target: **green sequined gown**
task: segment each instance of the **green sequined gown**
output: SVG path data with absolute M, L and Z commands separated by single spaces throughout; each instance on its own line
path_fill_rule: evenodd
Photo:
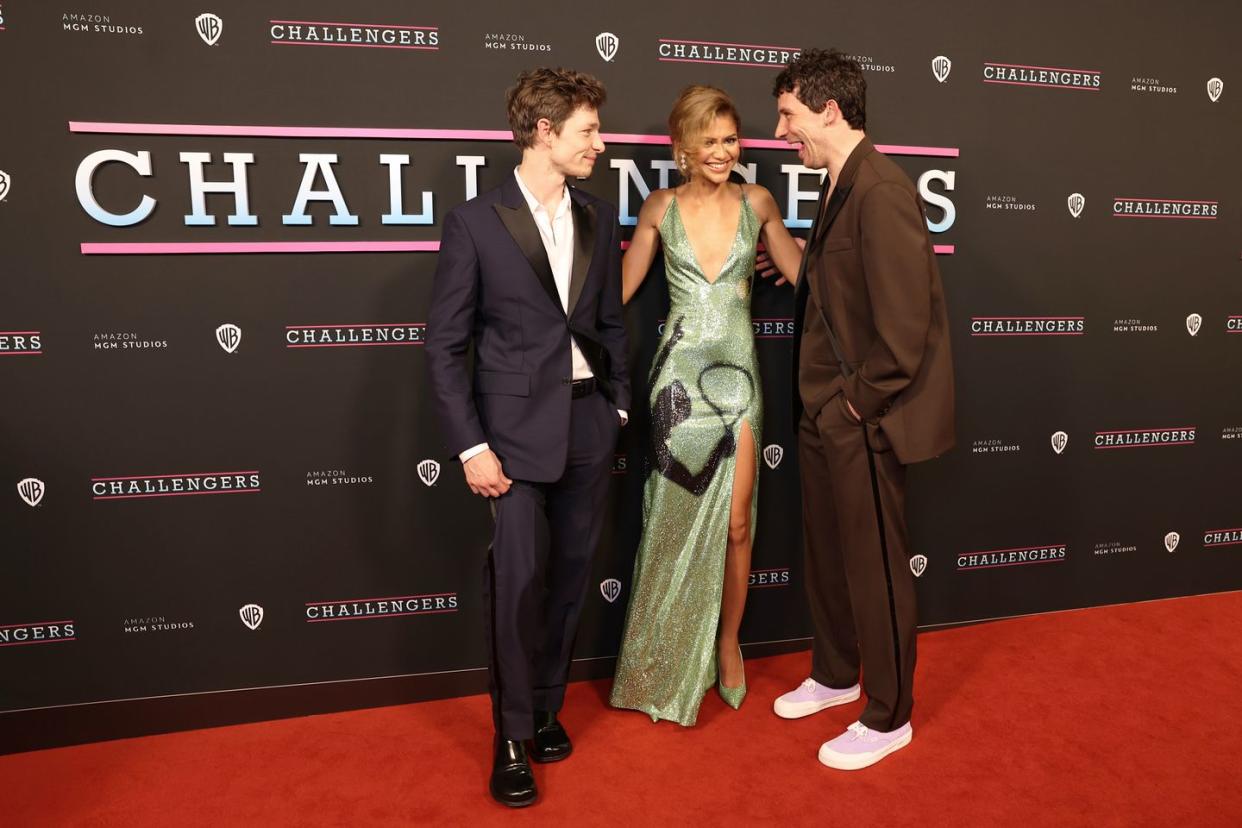
M 637 554 L 630 603 L 610 702 L 613 706 L 643 711 L 658 719 L 694 725 L 703 695 L 717 680 L 716 646 L 737 446 L 741 428 L 750 423 L 757 471 L 763 401 L 749 307 L 759 222 L 743 193 L 737 232 L 718 278 L 712 283 L 699 266 L 673 197 L 660 225 L 671 308 L 650 374 L 652 456 L 644 490 L 642 537 Z M 751 527 L 755 527 L 755 502 L 752 498 Z

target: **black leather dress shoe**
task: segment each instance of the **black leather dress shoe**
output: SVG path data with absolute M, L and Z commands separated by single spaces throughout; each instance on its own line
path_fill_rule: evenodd
M 540 763 L 556 762 L 566 758 L 572 753 L 572 743 L 567 733 L 555 713 L 535 711 L 535 734 L 532 741 L 531 759 Z
M 489 786 L 492 797 L 501 804 L 512 807 L 522 807 L 532 804 L 537 796 L 537 789 L 524 744 L 520 741 L 498 738 L 496 743 L 493 768 Z

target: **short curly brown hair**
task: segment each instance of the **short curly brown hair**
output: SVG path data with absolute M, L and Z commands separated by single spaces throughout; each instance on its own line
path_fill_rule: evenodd
M 547 118 L 553 129 L 558 135 L 566 120 L 579 108 L 585 106 L 597 109 L 606 101 L 606 92 L 602 83 L 596 77 L 570 69 L 541 67 L 523 72 L 506 94 L 507 115 L 515 143 L 523 149 L 533 146 L 539 119 Z
M 791 92 L 812 111 L 818 113 L 824 110 L 829 100 L 835 100 L 842 114 L 853 129 L 865 130 L 866 118 L 866 81 L 859 63 L 847 57 L 838 50 L 810 49 L 794 58 L 777 77 L 774 84 L 773 96 L 777 97 L 786 92 Z

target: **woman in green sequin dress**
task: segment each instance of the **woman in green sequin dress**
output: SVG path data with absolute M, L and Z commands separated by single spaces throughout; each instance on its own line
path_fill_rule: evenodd
M 674 155 L 685 182 L 677 188 L 653 192 L 645 202 L 623 264 L 623 295 L 627 303 L 642 281 L 662 243 L 671 308 L 650 374 L 653 460 L 643 493 L 644 522 L 611 704 L 687 725 L 694 724 L 703 694 L 716 682 L 725 701 L 737 708 L 746 692 L 738 635 L 747 589 L 756 510 L 757 471 L 762 421 L 762 393 L 749 308 L 758 237 L 762 234 L 775 265 L 792 281 L 802 255 L 785 227 L 772 195 L 761 186 L 733 183 L 729 177 L 740 154 L 739 119 L 732 101 L 719 89 L 695 85 L 683 91 L 669 118 Z

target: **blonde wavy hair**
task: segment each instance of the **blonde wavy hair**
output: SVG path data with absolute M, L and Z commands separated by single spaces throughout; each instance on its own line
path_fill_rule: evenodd
M 684 178 L 688 175 L 682 156 L 685 148 L 696 143 L 711 126 L 717 117 L 727 116 L 732 118 L 739 134 L 742 126 L 739 113 L 731 97 L 719 88 L 703 85 L 692 85 L 683 90 L 674 104 L 668 119 L 669 132 L 672 143 L 672 156 Z

